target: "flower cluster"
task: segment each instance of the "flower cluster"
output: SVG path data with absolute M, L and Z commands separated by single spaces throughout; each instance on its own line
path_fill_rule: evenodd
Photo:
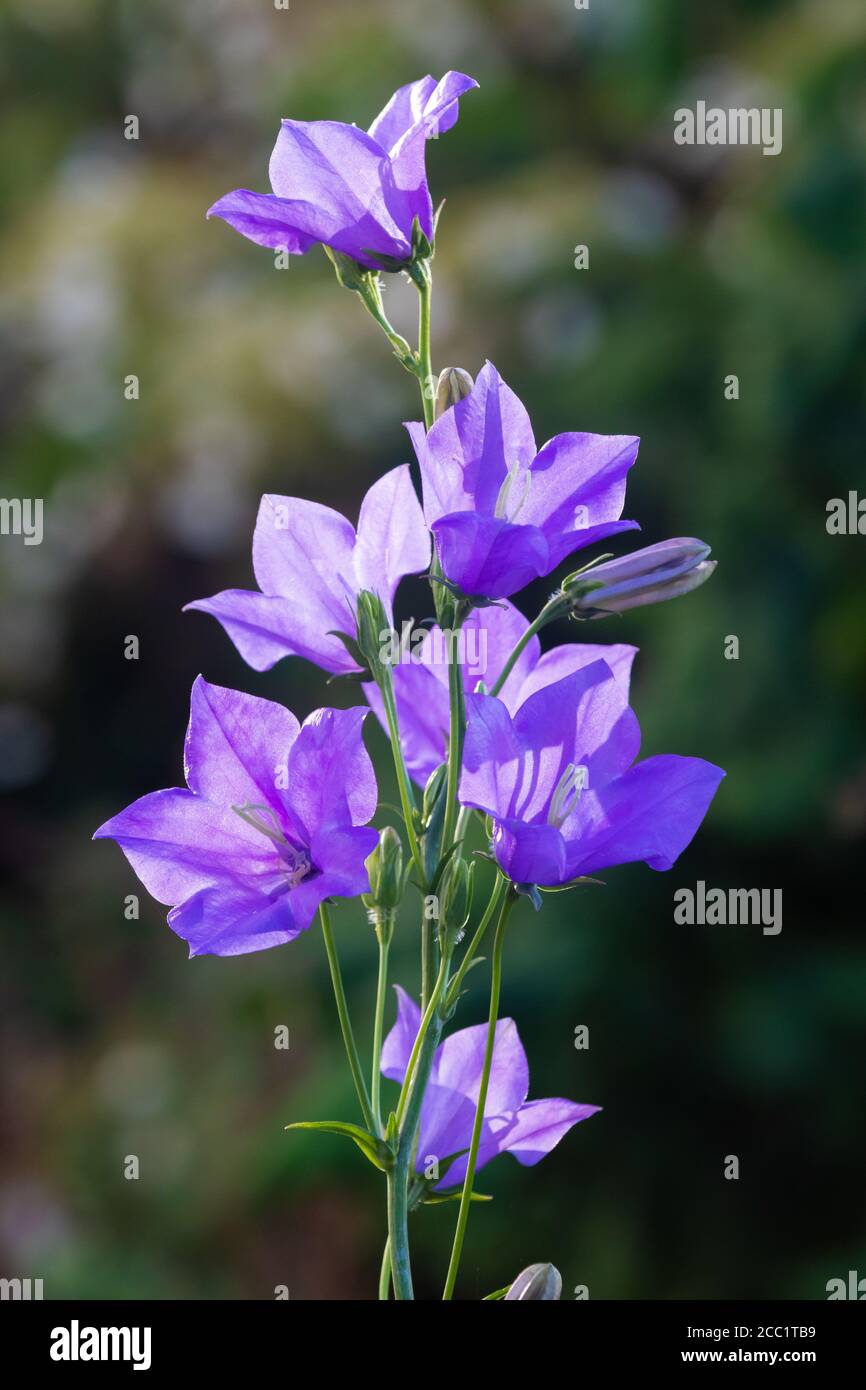
M 401 87 L 367 131 L 333 122 L 283 121 L 270 163 L 271 194 L 237 190 L 210 210 L 257 244 L 302 255 L 320 243 L 333 261 L 339 283 L 354 292 L 420 387 L 425 419 L 406 424 L 420 474 L 420 501 L 408 462 L 377 480 L 361 503 L 357 527 L 334 509 L 305 499 L 268 494 L 261 499 L 251 547 L 256 589 L 232 589 L 187 605 L 217 618 L 249 667 L 261 672 L 292 655 L 361 685 L 368 707 L 321 708 L 301 722 L 283 705 L 195 680 L 185 750 L 185 786 L 146 794 L 95 832 L 115 840 L 192 954 L 234 955 L 290 943 L 319 916 L 363 1125 L 318 1120 L 305 1126 L 347 1135 L 387 1177 L 389 1230 L 380 1294 L 412 1297 L 406 1217 L 416 1203 L 460 1196 L 460 1211 L 445 1296 L 452 1295 L 477 1170 L 503 1151 L 533 1165 L 598 1107 L 559 1099 L 527 1101 L 528 1064 L 513 1021 L 498 1018 L 503 942 L 509 912 L 522 894 L 540 907 L 543 890 L 576 886 L 600 871 L 633 861 L 668 870 L 695 835 L 724 773 L 700 758 L 663 754 L 639 760 L 640 729 L 628 697 L 635 647 L 572 642 L 542 651 L 538 634 L 553 618 L 593 619 L 689 591 L 708 578 L 714 566 L 700 540 L 671 540 L 614 560 L 606 556 L 565 577 L 532 622 L 509 599 L 576 552 L 638 526 L 623 517 L 627 477 L 639 453 L 635 436 L 566 432 L 538 447 L 527 410 L 489 361 L 474 380 L 461 368 L 432 377 L 429 323 L 436 222 L 425 172 L 425 141 L 450 129 L 473 79 L 453 72 Z M 365 1077 L 349 1016 L 329 913 L 335 899 L 361 899 L 378 943 L 379 970 L 371 1071 Z M 384 1038 L 389 948 L 409 881 L 421 891 L 421 1006 L 399 987 L 397 1022 Z M 382 644 L 393 628 L 394 593 L 405 576 L 428 572 L 436 618 L 411 661 L 398 661 Z M 371 708 L 390 741 L 401 804 L 401 823 L 373 830 L 379 791 L 362 729 Z M 443 1036 L 462 996 L 462 983 L 494 921 L 489 1022 Z M 419 289 L 418 348 L 396 334 L 384 315 L 380 273 L 405 273 Z M 480 916 L 474 913 L 478 859 L 468 844 L 480 832 L 481 853 L 495 863 L 493 891 Z M 514 1297 L 554 1297 L 547 1265 L 532 1268 Z M 401 1088 L 387 1116 L 382 1107 L 381 1076 Z

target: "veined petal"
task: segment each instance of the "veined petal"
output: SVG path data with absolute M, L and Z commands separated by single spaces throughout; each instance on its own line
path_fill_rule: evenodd
M 370 890 L 369 877 L 365 861 L 378 844 L 378 832 L 371 827 L 337 825 L 331 826 L 325 825 L 313 835 L 310 846 L 311 860 L 320 870 L 305 878 L 291 890 L 292 909 L 295 917 L 303 928 L 308 927 L 321 903 L 328 897 L 351 898 Z
M 400 580 L 405 576 L 426 570 L 430 563 L 431 543 L 420 504 L 412 484 L 409 465 L 401 465 L 383 476 L 368 491 L 361 505 L 354 555 L 355 572 L 359 589 L 372 590 L 390 604 Z
M 311 838 L 323 825 L 360 824 L 369 820 L 375 812 L 378 794 L 374 769 L 362 737 L 363 723 L 368 711 L 361 707 L 342 710 L 318 709 L 305 720 L 289 755 L 287 773 L 287 797 L 294 813 Z
M 174 905 L 217 880 L 240 878 L 245 875 L 270 879 L 274 862 L 273 846 L 235 815 L 230 806 L 216 806 L 187 790 L 174 788 L 147 794 L 104 823 L 95 833 L 93 839 L 114 838 L 145 888 L 158 902 Z
M 292 200 L 239 188 L 223 196 L 208 210 L 207 217 L 219 217 L 243 236 L 261 246 L 294 254 L 303 254 L 320 240 L 303 228 L 309 225 L 309 208 Z
M 384 1040 L 381 1055 L 381 1071 L 384 1076 L 399 1083 L 403 1081 L 421 1021 L 421 1010 L 401 986 L 395 985 L 398 1012 L 396 1021 Z
M 199 675 L 192 688 L 189 724 L 185 744 L 185 773 L 190 789 L 221 807 L 261 802 L 283 811 L 284 799 L 278 787 L 279 769 L 284 766 L 299 735 L 300 723 L 287 708 L 274 702 L 208 683 Z
M 417 120 L 402 134 L 389 150 L 390 182 L 386 184 L 386 201 L 396 224 L 402 227 L 411 226 L 416 216 L 427 239 L 433 238 L 433 209 L 426 176 L 425 160 L 427 140 L 449 129 L 457 119 L 459 96 L 478 84 L 471 78 L 453 71 L 446 74 L 429 95 Z
M 424 122 L 430 138 L 444 133 L 453 126 L 458 116 L 457 98 L 478 85 L 471 77 L 450 70 L 438 83 L 429 75 L 397 90 L 369 128 L 369 134 L 387 154 L 393 154 L 397 145 L 415 127 Z
M 595 790 L 591 786 L 578 803 L 574 816 L 562 827 L 568 848 L 568 879 L 618 864 L 643 861 L 656 870 L 668 870 L 694 837 L 725 774 L 722 769 L 701 759 L 659 754 L 638 764 L 617 779 Z
M 270 596 L 247 590 L 228 590 L 208 598 L 198 600 L 185 605 L 184 611 L 200 611 L 215 617 L 220 623 L 246 663 L 254 670 L 265 671 L 287 656 L 299 656 L 334 674 L 348 674 L 359 670 L 343 643 L 323 629 L 321 605 L 314 594 L 309 596 L 309 602 L 296 603 L 282 596 Z M 346 613 L 341 628 L 333 628 L 354 634 L 354 619 Z
M 619 523 L 625 499 L 626 475 L 638 455 L 639 438 L 627 436 L 608 436 L 580 433 L 563 433 L 548 441 L 539 452 L 532 465 L 530 486 L 520 514 L 520 522 L 541 527 L 549 542 L 552 568 L 573 551 L 624 529 L 638 529 L 636 522 Z
M 606 663 L 624 694 L 628 699 L 632 664 L 638 648 L 625 644 L 608 644 L 568 643 L 549 650 L 531 668 L 517 687 L 511 700 L 507 696 L 508 682 L 503 689 L 502 698 L 508 703 L 510 708 L 515 709 L 538 691 L 599 660 Z
M 574 1125 L 598 1112 L 601 1107 L 585 1104 L 579 1104 L 563 1099 L 540 1099 L 528 1102 L 521 1107 L 514 1121 L 509 1127 L 503 1143 L 503 1149 L 512 1154 L 523 1166 L 532 1166 L 538 1162 L 555 1147 Z
M 244 954 L 281 945 L 293 940 L 304 927 L 296 921 L 292 906 L 292 894 L 284 891 L 272 897 L 256 892 L 242 882 L 228 882 L 206 887 L 174 908 L 168 916 L 168 924 L 176 934 L 189 943 L 191 956 L 210 954 L 225 956 Z
M 518 1109 L 525 1101 L 529 1086 L 529 1073 L 527 1059 L 514 1022 L 510 1017 L 497 1021 L 485 1116 Z M 457 1031 L 445 1039 L 436 1052 L 431 1077 L 439 1086 L 459 1092 L 475 1104 L 478 1099 L 488 1027 L 485 1023 Z
M 530 824 L 520 819 L 505 817 L 494 821 L 491 844 L 497 862 L 508 877 L 515 883 L 557 886 L 567 881 L 567 847 L 559 828 L 546 823 Z
M 422 427 L 407 425 L 421 467 L 425 517 L 430 525 L 443 515 L 465 511 L 476 511 L 492 517 L 502 485 L 510 469 L 517 465 L 528 466 L 534 457 L 536 446 L 528 413 L 520 400 L 503 381 L 493 364 L 486 362 L 470 394 L 444 413 L 424 436 Z
M 471 694 L 466 701 L 467 722 L 462 770 L 459 786 L 459 799 L 461 804 L 474 807 L 496 817 L 504 817 L 510 813 L 522 770 L 523 750 L 506 707 L 497 697 Z

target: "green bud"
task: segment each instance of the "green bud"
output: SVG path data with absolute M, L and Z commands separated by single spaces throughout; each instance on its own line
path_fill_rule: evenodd
M 383 667 L 387 662 L 383 655 L 390 649 L 391 626 L 381 599 L 375 594 L 364 589 L 358 596 L 357 605 L 357 645 L 373 678 L 379 680 Z
M 462 368 L 451 367 L 443 370 L 440 374 L 438 379 L 435 399 L 434 416 L 437 420 L 448 409 L 459 401 L 467 397 L 474 388 L 474 382 L 472 376 Z
M 562 1280 L 557 1269 L 551 1263 L 537 1263 L 526 1268 L 516 1277 L 502 1301 L 557 1301 L 561 1300 Z
M 439 888 L 441 922 L 452 939 L 459 941 L 468 921 L 471 910 L 474 865 L 470 868 L 466 861 L 454 855 L 449 861 L 445 868 Z
M 422 805 L 422 837 L 421 846 L 425 872 L 428 882 L 432 882 L 438 864 L 446 801 L 447 777 L 447 768 L 443 764 L 432 773 L 425 787 Z
M 370 882 L 370 894 L 364 896 L 368 906 L 376 906 L 387 911 L 394 911 L 401 901 L 406 882 L 403 848 L 400 837 L 394 827 L 389 825 L 382 830 L 378 845 L 366 861 Z

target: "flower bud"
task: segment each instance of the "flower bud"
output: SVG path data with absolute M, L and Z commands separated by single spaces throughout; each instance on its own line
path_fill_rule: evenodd
M 374 680 L 378 680 L 382 672 L 383 662 L 383 654 L 391 634 L 391 628 L 388 617 L 381 599 L 376 594 L 362 589 L 357 598 L 357 645 Z
M 438 419 L 448 409 L 459 401 L 467 397 L 473 389 L 474 383 L 472 376 L 462 368 L 450 367 L 440 373 L 437 384 L 434 411 L 434 418 Z
M 366 862 L 370 883 L 370 893 L 365 896 L 365 904 L 370 908 L 376 907 L 388 912 L 396 910 L 402 898 L 405 885 L 404 857 L 402 843 L 395 827 L 388 825 L 380 833 L 379 843 Z
M 440 920 L 452 939 L 459 940 L 468 921 L 471 909 L 472 891 L 472 870 L 465 860 L 452 856 L 444 871 L 439 889 L 440 909 Z
M 526 1268 L 518 1275 L 505 1295 L 503 1301 L 557 1301 L 561 1298 L 562 1280 L 558 1271 L 551 1263 L 537 1263 Z
M 629 555 L 608 561 L 571 576 L 563 582 L 563 591 L 570 600 L 570 613 L 577 617 L 598 617 L 670 599 L 695 589 L 708 579 L 716 567 L 716 562 L 707 560 L 711 548 L 696 538 L 676 538 L 637 551 Z

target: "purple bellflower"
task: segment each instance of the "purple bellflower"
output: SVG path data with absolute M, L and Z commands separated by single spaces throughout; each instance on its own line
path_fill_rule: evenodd
M 410 648 L 391 670 L 406 764 L 412 777 L 422 785 L 446 758 L 450 716 L 448 684 L 449 638 L 436 626 L 429 630 L 417 648 Z M 498 696 L 512 716 L 533 693 L 602 658 L 606 662 L 628 697 L 631 667 L 637 648 L 624 644 L 564 644 L 542 654 L 538 636 L 533 636 L 517 659 Z M 524 616 L 508 601 L 473 610 L 457 635 L 466 695 L 474 693 L 480 682 L 489 689 L 495 683 L 510 654 L 529 626 Z M 381 693 L 374 683 L 363 686 L 368 700 L 386 732 L 387 726 Z
M 370 488 L 361 505 L 357 532 L 342 515 L 325 506 L 304 499 L 267 495 L 262 497 L 253 538 L 253 570 L 261 591 L 229 590 L 186 606 L 216 616 L 246 662 L 257 671 L 267 670 L 286 655 L 301 655 L 333 674 L 357 673 L 359 666 L 335 631 L 356 637 L 356 599 L 361 589 L 378 593 L 390 622 L 393 595 L 402 576 L 426 570 L 430 559 L 430 539 L 406 464 L 387 473 Z
M 638 453 L 637 437 L 566 433 L 554 437 L 538 451 L 527 410 L 488 361 L 482 369 L 470 394 L 445 412 L 426 434 L 420 422 L 406 424 L 421 468 L 425 517 L 433 532 L 444 577 L 468 597 L 496 599 L 510 596 L 533 580 L 548 574 L 570 553 L 625 530 L 639 529 L 636 522 L 620 520 L 625 498 L 626 475 Z
M 643 861 L 656 871 L 669 869 L 694 836 L 725 772 L 703 759 L 660 754 L 633 765 L 640 746 L 640 729 L 623 688 L 605 662 L 600 659 L 534 693 L 513 715 L 500 699 L 476 694 L 467 698 L 467 730 L 459 794 L 461 802 L 493 817 L 492 849 L 502 870 L 517 885 L 557 886 L 617 864 Z
M 458 117 L 458 98 L 478 84 L 463 73 L 449 71 L 437 84 L 430 75 L 397 90 L 366 133 L 355 126 L 331 121 L 302 122 L 284 119 L 269 164 L 272 195 L 241 189 L 225 195 L 210 208 L 208 216 L 219 216 L 241 234 L 260 245 L 301 255 L 321 243 L 375 270 L 390 261 L 408 262 L 413 254 L 413 224 L 416 219 L 427 240 L 432 242 L 434 217 L 425 166 L 425 143 L 452 128 Z
M 596 1113 L 600 1107 L 558 1099 L 527 1100 L 529 1074 L 526 1056 L 513 1019 L 498 1020 L 477 1165 L 479 1169 L 500 1153 L 509 1152 L 523 1165 L 532 1166 L 548 1154 L 574 1125 Z M 421 1111 L 416 1166 L 422 1175 L 429 1159 L 436 1158 L 442 1167 L 446 1159 L 469 1148 L 481 1080 L 487 1027 L 486 1023 L 454 1032 L 437 1048 Z M 404 1077 L 421 1019 L 418 1007 L 398 985 L 398 1016 L 382 1047 L 381 1073 L 400 1084 Z M 433 1188 L 442 1192 L 463 1183 L 468 1159 L 464 1152 L 449 1165 Z
M 329 896 L 354 897 L 370 888 L 365 861 L 377 844 L 377 830 L 364 826 L 376 809 L 378 786 L 362 737 L 365 709 L 318 709 L 301 726 L 291 711 L 273 702 L 206 683 L 200 676 L 193 685 L 184 760 L 187 786 L 148 793 L 100 827 L 93 838 L 114 838 L 145 887 L 157 901 L 171 906 L 169 926 L 190 945 L 190 954 L 235 955 L 284 944 L 308 927 L 321 902 Z
M 668 600 L 692 591 L 706 582 L 715 570 L 717 562 L 709 561 L 710 547 L 696 538 L 674 538 L 602 563 L 564 582 L 563 591 L 572 598 L 572 613 L 598 617 Z

